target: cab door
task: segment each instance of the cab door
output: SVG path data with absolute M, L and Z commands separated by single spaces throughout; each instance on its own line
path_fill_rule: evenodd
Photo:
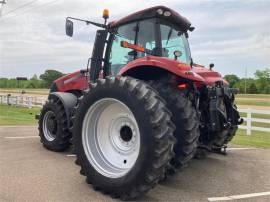
M 132 61 L 138 58 L 146 56 L 146 53 L 138 52 L 134 50 L 127 48 L 123 48 L 121 45 L 121 41 L 125 41 L 129 43 L 139 45 L 144 47 L 152 51 L 153 49 L 153 53 L 157 52 L 157 38 L 155 33 L 156 27 L 156 19 L 152 18 L 154 19 L 149 19 L 136 22 L 120 26 L 112 37 L 111 48 L 109 54 L 109 67 L 108 74 L 113 75 L 117 75 L 121 69 L 127 64 Z

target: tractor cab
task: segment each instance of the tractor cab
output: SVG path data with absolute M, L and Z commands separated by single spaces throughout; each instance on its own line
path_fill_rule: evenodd
M 91 60 L 90 69 L 90 78 L 93 82 L 99 77 L 101 73 L 105 76 L 110 75 L 116 75 L 129 63 L 137 59 L 149 56 L 169 58 L 188 65 L 192 65 L 192 61 L 188 41 L 188 30 L 192 31 L 194 29 L 189 21 L 171 9 L 163 6 L 157 6 L 134 13 L 117 21 L 114 21 L 108 24 L 103 24 L 93 23 L 96 25 L 104 29 L 97 31 L 96 37 Z M 67 18 L 67 35 L 71 25 L 70 19 L 76 19 L 74 18 Z M 107 9 L 103 17 L 107 20 L 108 16 Z M 93 24 L 92 22 L 86 21 L 87 24 Z
M 186 19 L 179 15 L 174 13 L 171 9 L 162 6 L 148 9 L 142 11 L 131 15 L 118 21 L 110 23 L 109 25 L 112 31 L 108 58 L 106 58 L 109 62 L 109 67 L 112 75 L 116 75 L 120 70 L 124 66 L 131 61 L 146 56 L 153 56 L 164 57 L 178 60 L 183 63 L 190 64 L 191 62 L 191 56 L 187 38 L 187 32 L 190 27 L 190 23 Z

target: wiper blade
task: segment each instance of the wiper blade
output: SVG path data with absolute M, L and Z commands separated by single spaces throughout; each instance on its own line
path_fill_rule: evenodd
M 167 41 L 166 40 L 166 45 L 168 45 L 168 42 L 171 37 L 173 29 L 174 28 L 171 28 L 168 34 Z

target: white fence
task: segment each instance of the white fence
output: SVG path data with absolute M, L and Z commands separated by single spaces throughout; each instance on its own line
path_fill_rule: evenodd
M 45 103 L 47 98 L 45 97 L 41 97 L 33 96 L 35 97 L 19 95 L 18 96 L 14 95 L 10 95 L 10 94 L 5 95 L 1 94 L 0 97 L 0 103 L 11 105 L 22 106 L 30 108 L 35 107 L 42 107 L 44 103 Z
M 239 128 L 247 130 L 246 131 L 247 136 L 248 135 L 251 135 L 252 130 L 258 131 L 269 132 L 270 132 L 270 119 L 256 118 L 252 118 L 252 114 L 265 114 L 269 115 L 270 113 L 270 111 L 268 110 L 258 110 L 252 109 L 248 108 L 250 109 L 239 109 L 240 112 L 243 112 L 247 114 L 247 116 L 245 117 L 243 117 L 246 122 L 246 125 L 240 125 Z M 269 124 L 269 126 L 268 128 L 252 126 L 252 122 L 263 123 Z

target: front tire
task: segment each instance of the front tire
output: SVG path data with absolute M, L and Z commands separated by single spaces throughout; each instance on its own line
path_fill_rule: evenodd
M 42 108 L 39 120 L 39 128 L 38 126 L 39 132 L 40 140 L 44 147 L 49 150 L 54 151 L 63 151 L 69 148 L 70 144 L 71 133 L 70 132 L 68 128 L 67 121 L 67 117 L 63 106 L 61 102 L 56 98 L 50 98 Z
M 174 126 L 170 119 L 171 115 L 160 97 L 153 91 L 151 87 L 141 81 L 126 77 L 108 77 L 105 79 L 99 79 L 96 85 L 91 88 L 89 92 L 80 99 L 74 119 L 73 140 L 75 151 L 77 158 L 76 163 L 81 166 L 81 174 L 85 175 L 88 183 L 92 184 L 95 189 L 111 195 L 113 197 L 119 197 L 126 200 L 136 198 L 145 193 L 157 184 L 159 180 L 163 179 L 166 168 L 173 155 L 173 146 L 175 141 L 173 137 Z

